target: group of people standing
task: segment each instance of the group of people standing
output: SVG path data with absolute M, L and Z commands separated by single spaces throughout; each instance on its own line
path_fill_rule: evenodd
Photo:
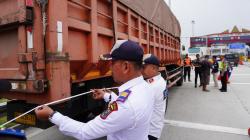
M 205 92 L 209 92 L 208 88 L 207 90 L 207 85 L 209 85 L 210 81 L 210 74 L 212 74 L 213 75 L 214 87 L 218 87 L 218 79 L 221 80 L 221 87 L 219 90 L 222 92 L 227 92 L 227 88 L 228 78 L 229 78 L 231 74 L 232 68 L 222 55 L 220 58 L 220 61 L 217 60 L 217 56 L 213 56 L 212 61 L 209 60 L 209 56 L 207 55 L 203 58 L 201 59 L 199 54 L 196 55 L 196 59 L 192 61 L 190 57 L 189 58 L 187 53 L 184 60 L 184 82 L 186 82 L 186 78 L 188 75 L 188 81 L 191 82 L 190 77 L 190 73 L 194 66 L 195 76 L 195 88 L 197 88 L 197 81 L 199 76 L 200 82 L 199 88 L 200 87 L 202 87 L 202 90 Z
M 81 140 L 95 139 L 106 135 L 108 140 L 156 140 L 160 138 L 164 123 L 164 119 L 166 104 L 166 100 L 168 93 L 166 81 L 163 78 L 159 72 L 160 62 L 158 58 L 151 54 L 143 55 L 143 49 L 135 42 L 127 40 L 119 40 L 114 44 L 113 48 L 109 54 L 101 55 L 100 58 L 103 61 L 111 61 L 112 76 L 115 82 L 120 85 L 118 88 L 119 94 L 101 89 L 93 89 L 93 98 L 96 100 L 103 100 L 109 104 L 107 109 L 102 113 L 87 123 L 78 122 L 58 112 L 53 110 L 49 106 L 44 106 L 35 110 L 37 117 L 42 120 L 48 120 L 58 126 L 59 130 L 64 134 L 75 138 Z

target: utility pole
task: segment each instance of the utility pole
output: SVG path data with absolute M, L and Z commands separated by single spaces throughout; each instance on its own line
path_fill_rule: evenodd
M 192 37 L 194 37 L 195 33 L 194 24 L 195 26 L 195 21 L 193 20 L 191 21 L 192 27 Z

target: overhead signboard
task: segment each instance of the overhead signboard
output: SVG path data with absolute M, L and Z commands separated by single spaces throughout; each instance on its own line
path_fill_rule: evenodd
M 241 43 L 232 43 L 234 44 L 229 44 L 229 49 L 245 49 L 245 44 Z

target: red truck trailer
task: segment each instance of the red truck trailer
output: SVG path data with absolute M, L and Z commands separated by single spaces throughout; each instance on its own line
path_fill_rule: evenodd
M 180 63 L 180 26 L 178 21 L 166 4 L 163 0 L 158 0 L 154 1 L 150 0 L 0 0 L 0 79 L 12 84 L 10 91 L 0 92 L 0 98 L 6 98 L 12 100 L 7 104 L 8 112 L 8 119 L 13 118 L 28 109 L 36 105 L 46 103 L 74 95 L 88 90 L 92 88 L 100 88 L 114 85 L 108 63 L 99 60 L 99 55 L 110 51 L 115 40 L 120 39 L 129 39 L 139 43 L 142 46 L 145 53 L 152 53 L 158 56 L 161 62 L 162 67 L 161 72 L 166 75 L 170 85 L 178 84 L 182 85 L 182 70 Z M 64 110 L 69 110 L 65 114 L 74 114 L 80 112 L 95 114 L 102 103 L 94 101 L 88 96 L 72 101 L 70 101 L 58 107 Z M 37 126 L 39 122 L 32 113 L 31 115 L 17 120 L 17 122 Z

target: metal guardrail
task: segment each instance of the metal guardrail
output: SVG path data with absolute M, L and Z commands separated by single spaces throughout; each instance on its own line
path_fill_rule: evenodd
M 168 84 L 168 88 L 172 87 L 174 85 L 182 78 L 183 66 L 181 66 L 177 68 L 168 72 L 167 73 L 167 79 L 166 80 L 170 81 Z M 177 78 L 178 75 L 182 75 L 178 77 Z M 175 80 L 170 80 L 173 79 Z
M 167 72 L 168 75 L 172 75 L 170 74 L 173 73 L 178 70 L 184 67 L 182 66 L 179 67 L 173 70 Z

